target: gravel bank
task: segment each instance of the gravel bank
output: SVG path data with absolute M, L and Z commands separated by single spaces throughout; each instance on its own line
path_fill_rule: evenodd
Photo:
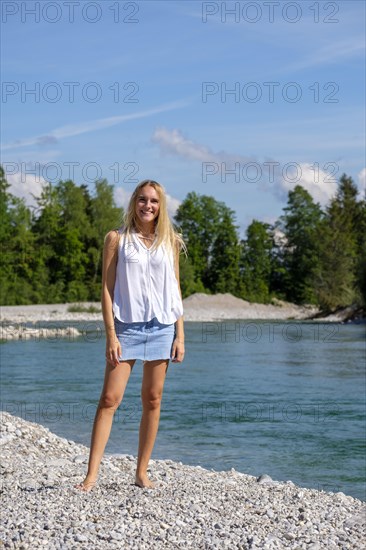
M 275 301 L 276 305 L 251 303 L 236 297 L 230 294 L 223 294 L 209 295 L 200 293 L 196 293 L 188 297 L 183 301 L 184 307 L 184 318 L 188 321 L 214 321 L 230 319 L 267 320 L 308 319 L 319 312 L 318 308 L 311 306 L 300 306 L 279 300 Z
M 275 299 L 273 304 L 259 304 L 246 301 L 229 294 L 221 294 L 211 295 L 196 293 L 183 300 L 184 310 L 184 317 L 186 321 L 206 322 L 213 322 L 228 319 L 259 320 L 311 320 L 315 322 L 344 322 L 354 319 L 365 320 L 365 310 L 353 306 L 341 309 L 334 313 L 326 316 L 322 315 L 318 308 L 311 306 L 301 306 Z M 35 323 L 41 321 L 102 321 L 101 306 L 100 302 L 88 302 L 81 305 L 85 311 L 75 312 L 68 311 L 71 306 L 76 306 L 81 304 L 54 304 L 15 306 L 2 306 L 0 310 L 0 320 L 5 323 Z M 99 311 L 99 313 L 89 313 L 87 310 L 91 307 Z
M 15 325 L 0 326 L 0 340 L 6 341 L 13 340 L 26 340 L 35 339 L 33 340 L 45 339 L 49 340 L 63 338 L 74 339 L 82 335 L 76 328 L 72 327 L 60 328 L 62 327 L 54 328 L 30 328 L 21 323 Z
M 318 309 L 311 306 L 299 306 L 285 302 L 277 301 L 276 305 L 251 303 L 228 294 L 207 295 L 200 293 L 196 293 L 183 300 L 184 310 L 184 317 L 186 321 L 196 321 L 207 322 L 228 319 L 258 319 L 267 320 L 306 319 L 318 313 Z M 45 305 L 10 306 L 1 306 L 0 319 L 4 322 L 21 323 L 43 321 L 87 321 L 91 320 L 102 321 L 102 313 L 74 312 L 68 312 L 69 307 L 76 304 L 47 304 Z M 100 303 L 83 303 L 82 307 L 87 310 L 91 306 L 100 310 Z
M 35 323 L 41 321 L 45 321 L 49 322 L 56 321 L 102 321 L 101 303 L 82 303 L 83 308 L 87 309 L 91 306 L 98 308 L 101 313 L 89 313 L 85 311 L 79 312 L 69 312 L 68 309 L 75 304 L 41 304 L 31 305 L 9 306 L 1 306 L 0 311 L 0 320 L 4 323 Z
M 2 515 L 1 540 L 5 548 L 28 549 L 43 548 L 52 549 L 164 549 L 250 549 L 343 550 L 364 548 L 366 504 L 352 497 L 296 487 L 292 482 L 274 482 L 267 476 L 257 478 L 234 471 L 216 472 L 167 460 L 150 460 L 150 476 L 156 483 L 156 489 L 141 489 L 133 485 L 135 465 L 135 458 L 131 456 L 105 456 L 102 463 L 98 485 L 89 493 L 81 493 L 73 485 L 82 480 L 86 469 L 88 448 L 57 436 L 44 427 L 2 412 L 1 452 L 2 496 Z

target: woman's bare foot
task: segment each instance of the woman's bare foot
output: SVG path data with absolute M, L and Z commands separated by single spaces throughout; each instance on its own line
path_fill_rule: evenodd
M 90 492 L 94 487 L 96 483 L 96 479 L 92 479 L 87 476 L 82 483 L 75 485 L 74 487 L 81 490 L 82 491 L 86 492 Z
M 135 480 L 135 485 L 136 485 L 142 488 L 154 488 L 155 486 L 155 484 L 148 478 L 147 474 L 141 475 L 137 475 L 136 473 Z

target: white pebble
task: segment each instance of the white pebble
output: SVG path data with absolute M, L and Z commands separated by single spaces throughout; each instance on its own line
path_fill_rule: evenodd
M 154 460 L 149 463 L 149 475 L 158 481 L 157 489 L 141 490 L 133 484 L 137 458 L 130 455 L 106 456 L 102 462 L 96 487 L 89 493 L 82 492 L 73 487 L 85 477 L 89 452 L 89 448 L 59 437 L 40 425 L 3 413 L 4 427 L 1 440 L 3 482 L 2 507 L 2 539 L 4 548 L 34 549 L 44 547 L 53 550 L 65 550 L 72 548 L 104 550 L 133 549 L 149 550 L 153 548 L 215 549 L 262 550 L 360 550 L 364 545 L 365 503 L 339 492 L 333 495 L 324 491 L 301 488 L 290 482 L 275 482 L 266 473 L 257 477 L 234 471 L 218 472 L 167 460 Z

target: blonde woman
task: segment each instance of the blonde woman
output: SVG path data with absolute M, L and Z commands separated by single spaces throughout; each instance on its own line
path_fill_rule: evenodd
M 123 227 L 106 235 L 103 253 L 102 308 L 106 334 L 106 365 L 104 383 L 93 425 L 87 474 L 83 482 L 75 486 L 84 491 L 90 491 L 96 483 L 99 468 L 110 433 L 114 414 L 122 400 L 127 383 L 136 359 L 143 359 L 143 375 L 141 391 L 142 407 L 135 485 L 152 488 L 154 485 L 147 475 L 147 469 L 157 434 L 160 415 L 160 408 L 164 383 L 170 359 L 179 364 L 184 358 L 184 342 L 183 309 L 179 277 L 179 252 L 185 246 L 181 236 L 175 232 L 168 215 L 164 188 L 157 181 L 143 180 L 136 188 L 130 200 Z

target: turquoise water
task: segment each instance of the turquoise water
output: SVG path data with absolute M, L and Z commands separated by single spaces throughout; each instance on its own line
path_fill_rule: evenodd
M 365 324 L 316 324 L 308 322 L 260 322 L 230 321 L 218 323 L 185 323 L 186 343 L 186 359 L 181 365 L 170 363 L 165 385 L 159 431 L 152 458 L 166 458 L 217 470 L 227 470 L 231 468 L 255 476 L 266 473 L 276 480 L 291 480 L 298 485 L 329 491 L 338 491 L 365 500 Z M 25 419 L 43 424 L 58 434 L 89 446 L 91 429 L 104 375 L 104 339 L 98 323 L 72 323 L 84 331 L 83 337 L 76 339 L 59 339 L 5 343 L 1 345 L 1 408 Z M 140 394 L 142 363 L 138 360 L 132 372 L 123 401 L 115 415 L 112 432 L 106 449 L 106 453 L 124 453 L 136 455 L 141 411 Z

